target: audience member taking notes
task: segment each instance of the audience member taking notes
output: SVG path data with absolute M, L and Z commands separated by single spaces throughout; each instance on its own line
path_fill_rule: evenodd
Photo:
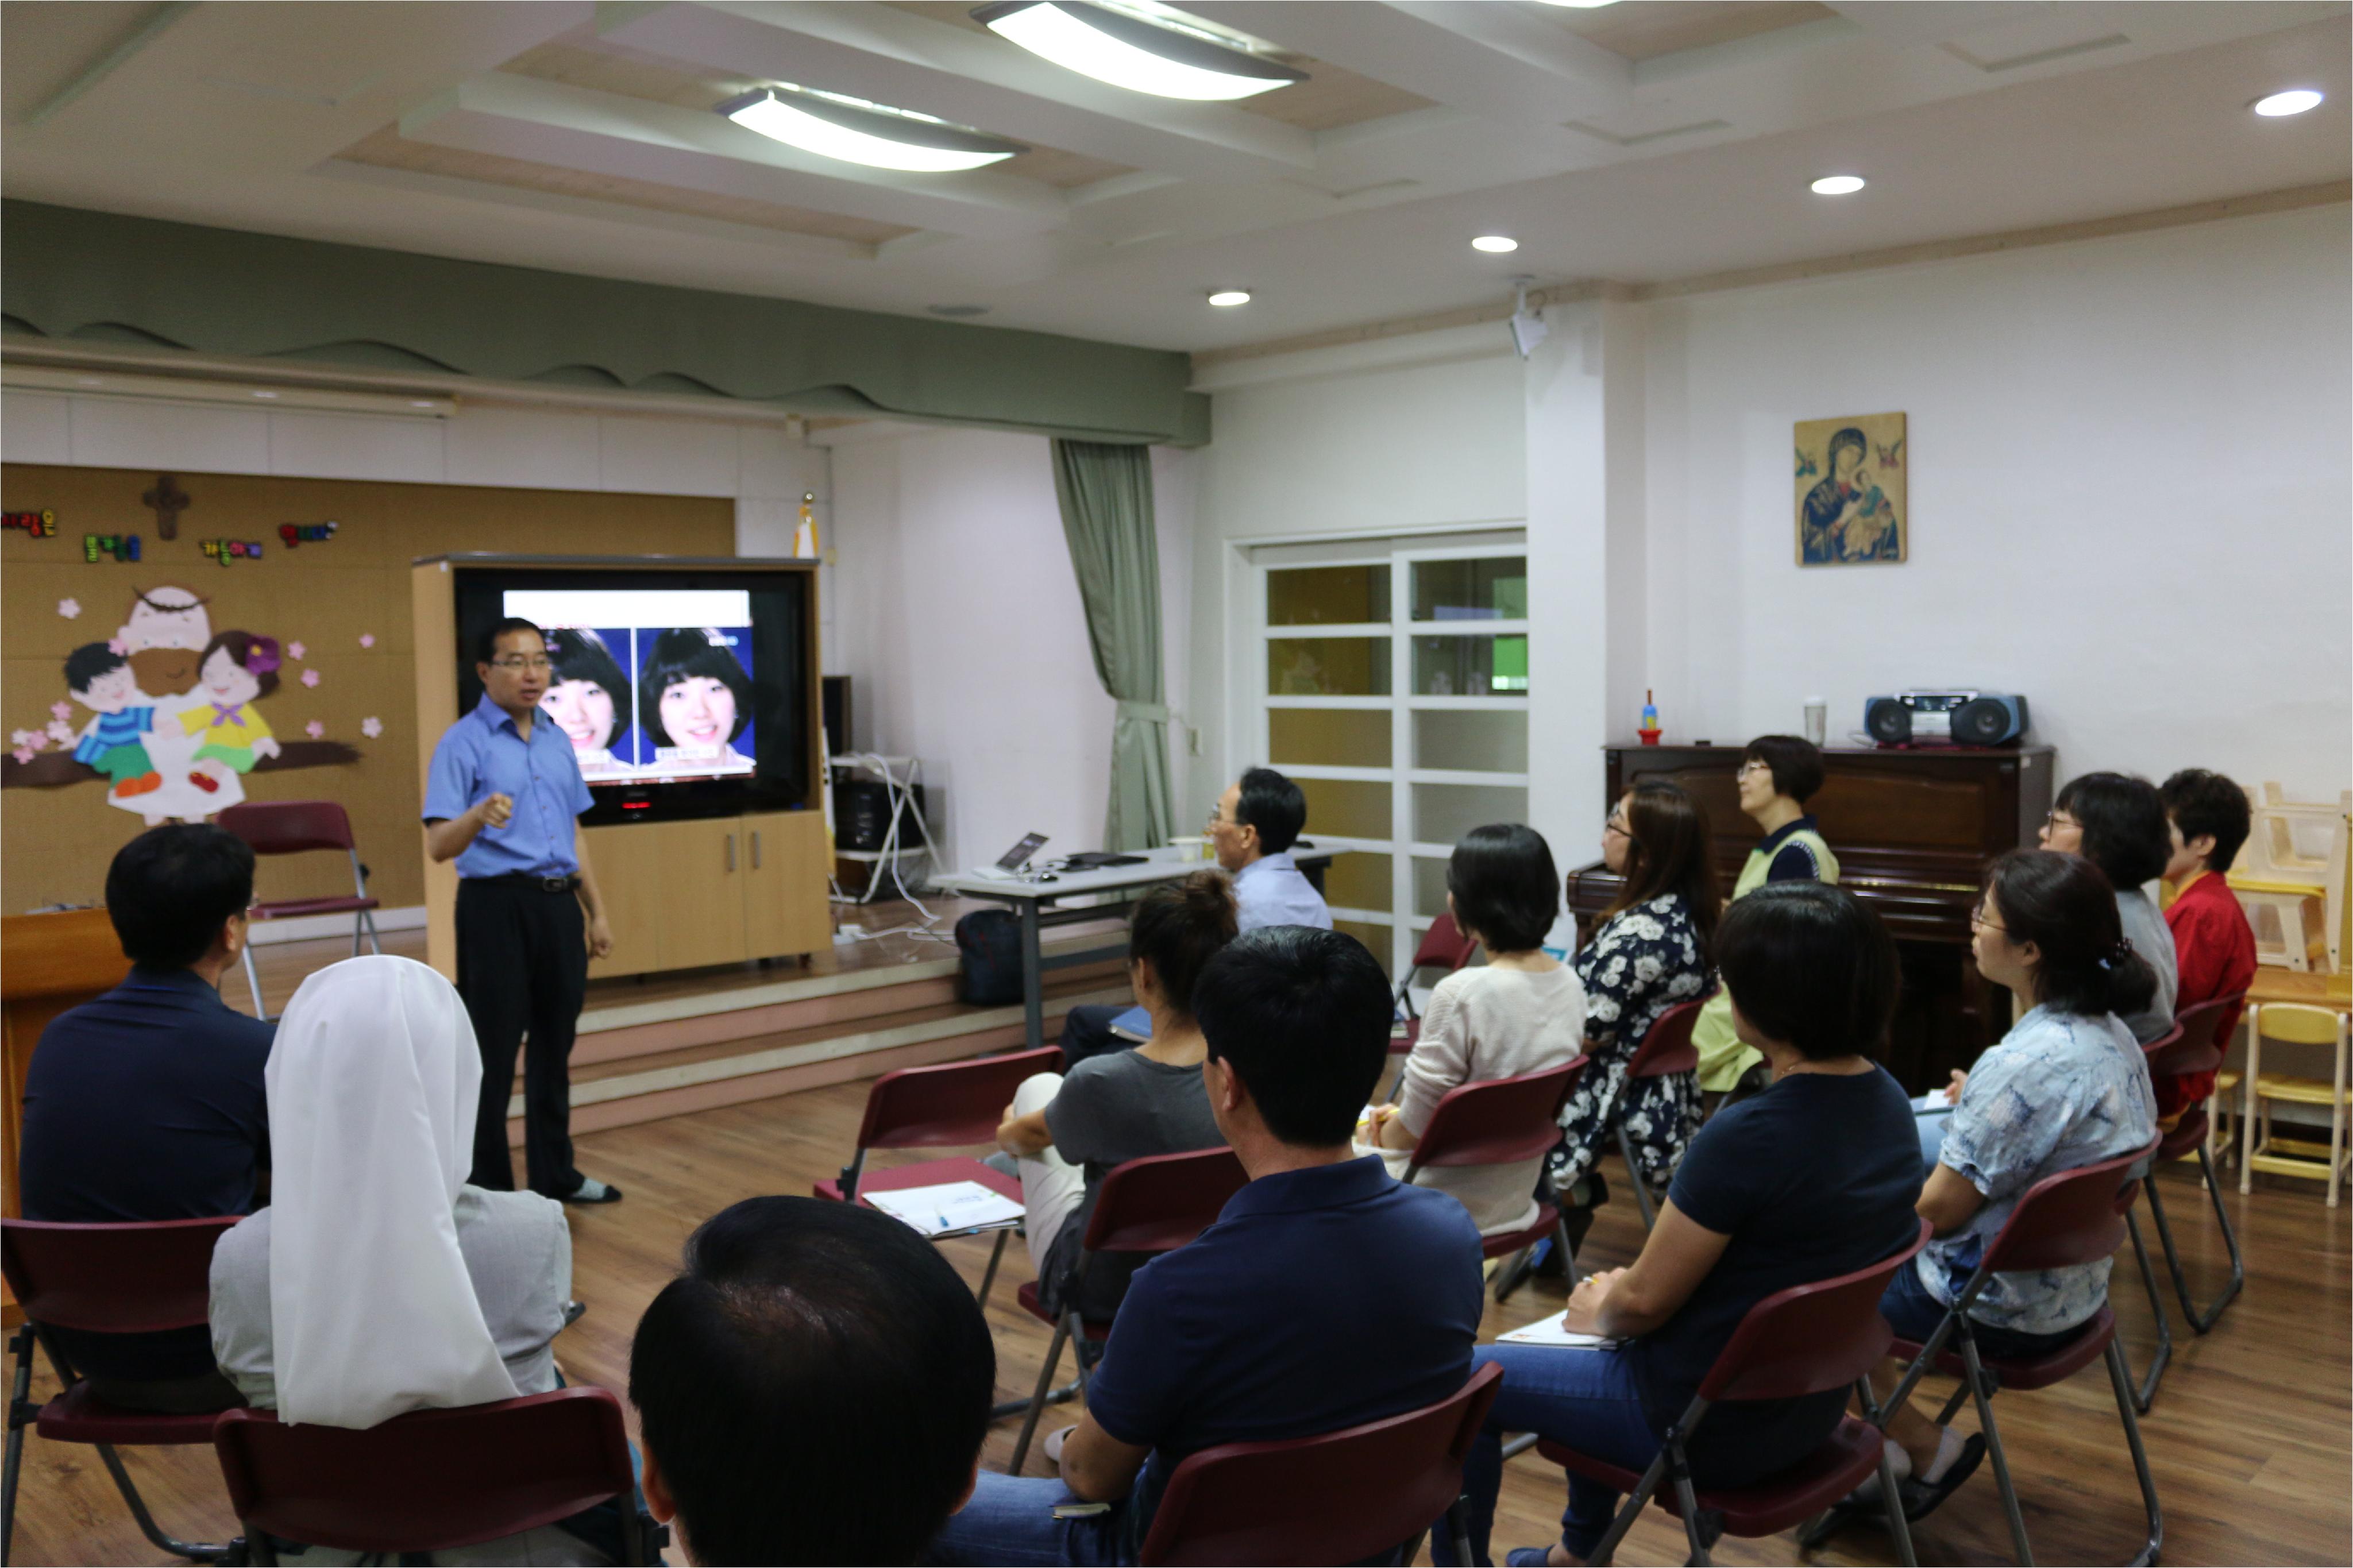
M 1473 1548 L 1483 1562 L 1501 1478 L 1501 1435 L 1531 1430 L 1638 1473 L 1649 1466 L 1748 1309 L 1776 1291 L 1851 1272 L 1897 1253 L 1915 1237 L 1919 1178 L 1908 1101 L 1876 1059 L 1895 1006 L 1898 966 L 1893 942 L 1877 918 L 1844 891 L 1809 880 L 1762 888 L 1726 910 L 1715 943 L 1739 1038 L 1762 1052 L 1774 1075 L 1766 1089 L 1722 1110 L 1694 1139 L 1644 1248 L 1631 1267 L 1589 1277 L 1573 1292 L 1563 1328 L 1623 1342 L 1605 1348 L 1500 1343 L 1480 1349 L 1477 1360 L 1503 1365 L 1506 1378 L 1464 1474 Z M 1704 1486 L 1741 1486 L 1787 1468 L 1814 1450 L 1841 1420 L 1836 1392 L 1800 1399 L 1727 1402 L 1712 1407 L 1688 1444 L 1695 1481 Z M 1513 1553 L 1513 1562 L 1581 1563 L 1609 1527 L 1619 1496 L 1603 1485 L 1572 1474 L 1560 1542 L 1547 1550 Z
M 1273 769 L 1251 768 L 1224 792 L 1208 825 L 1207 837 L 1217 863 L 1231 879 L 1240 931 L 1276 925 L 1298 925 L 1331 930 L 1332 921 L 1324 900 L 1294 863 L 1289 851 L 1305 827 L 1307 811 L 1304 795 L 1296 784 Z M 1061 1042 L 1066 1068 L 1098 1054 L 1126 1049 L 1133 1042 L 1113 1033 L 1110 1026 L 1126 1008 L 1099 1004 L 1073 1006 L 1065 1017 Z
M 746 1198 L 705 1222 L 687 1241 L 683 1271 L 657 1295 L 638 1324 L 629 1356 L 629 1396 L 641 1416 L 644 1496 L 654 1517 L 672 1524 L 686 1561 L 699 1564 L 911 1564 L 972 1490 L 989 1420 L 997 1363 L 987 1327 L 970 1290 L 938 1248 L 891 1217 L 856 1205 L 799 1197 Z
M 2169 820 L 2171 852 L 2164 875 L 2175 896 L 2163 913 L 2174 944 L 2177 970 L 2176 1011 L 2244 993 L 2253 983 L 2257 964 L 2254 936 L 2246 914 L 2225 879 L 2251 829 L 2251 809 L 2244 790 L 2227 777 L 2204 770 L 2189 768 L 2168 777 L 2159 791 Z M 2212 1093 L 2214 1073 L 2165 1079 L 2154 1084 L 2160 1125 L 2170 1131 L 2187 1109 Z M 2227 1051 L 2242 1009 L 2235 1005 L 2221 1010 L 2213 1039 Z
M 1215 1120 L 1252 1179 L 1196 1241 L 1152 1260 L 1135 1274 L 1089 1391 L 1087 1413 L 1061 1448 L 1059 1480 L 982 1473 L 970 1502 L 934 1540 L 928 1560 L 942 1563 L 1134 1563 L 1170 1473 L 1190 1453 L 1222 1443 L 1312 1436 L 1419 1408 L 1455 1394 L 1467 1377 L 1483 1302 L 1479 1234 L 1460 1204 L 1446 1194 L 1394 1182 L 1376 1159 L 1350 1157 L 1350 1131 L 1386 1064 L 1392 1007 L 1387 981 L 1371 954 L 1348 935 L 1293 926 L 1246 931 L 1211 960 L 1194 988 L 1194 1009 L 1207 1048 L 1202 1072 Z
M 1486 964 L 1455 971 L 1440 981 L 1430 996 L 1416 1045 L 1403 1064 L 1399 1103 L 1375 1108 L 1365 1152 L 1381 1152 L 1391 1173 L 1401 1177 L 1440 1100 L 1458 1086 L 1546 1070 L 1573 1059 L 1582 1048 L 1587 1003 L 1576 973 L 1544 953 L 1541 943 L 1558 914 L 1562 886 L 1547 845 L 1531 827 L 1514 824 L 1475 827 L 1455 846 L 1448 868 L 1448 909 L 1461 931 L 1486 949 Z M 1418 1173 L 1419 1184 L 1454 1194 L 1486 1235 L 1519 1230 L 1534 1223 L 1542 1158 L 1511 1165 L 1431 1168 Z
M 276 1026 L 231 1010 L 217 994 L 219 976 L 237 963 L 248 938 L 246 910 L 252 900 L 254 857 L 244 842 L 215 826 L 161 826 L 139 835 L 116 853 L 105 880 L 108 914 L 132 967 L 121 986 L 54 1019 L 42 1033 L 25 1087 L 18 1189 L 25 1218 L 64 1223 L 158 1221 L 244 1215 L 252 1209 L 270 1144 L 264 1076 Z M 128 1408 L 191 1413 L 239 1404 L 237 1391 L 216 1370 L 208 1332 L 203 1327 L 124 1336 L 50 1330 L 55 1342 L 106 1403 Z
M 2124 940 L 2150 970 L 2155 988 L 2147 999 L 2119 1011 L 2119 1016 L 2142 1045 L 2158 1039 L 2171 1029 L 2176 1009 L 2178 965 L 2173 936 L 2144 887 L 2164 874 L 2172 858 L 2172 839 L 2166 809 L 2158 790 L 2145 780 L 2114 773 L 2094 773 L 2073 779 L 2062 788 L 2040 835 L 2041 848 L 2082 856 L 2098 868 L 2112 885 Z

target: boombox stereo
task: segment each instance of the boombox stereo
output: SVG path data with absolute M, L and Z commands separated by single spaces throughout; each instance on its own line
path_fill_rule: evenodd
M 1882 745 L 1943 745 L 1987 747 L 2019 743 L 2029 725 L 2028 703 L 2024 697 L 1966 690 L 1915 689 L 1866 699 L 1863 727 L 1873 740 Z

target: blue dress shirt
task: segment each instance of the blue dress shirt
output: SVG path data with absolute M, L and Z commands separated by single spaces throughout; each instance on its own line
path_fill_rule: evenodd
M 1276 925 L 1299 925 L 1328 930 L 1334 925 L 1324 900 L 1297 868 L 1289 851 L 1264 856 L 1232 875 L 1232 887 L 1237 904 L 1237 924 L 1239 931 Z
M 486 826 L 455 861 L 460 878 L 486 878 L 517 874 L 544 877 L 567 877 L 578 871 L 575 818 L 594 804 L 565 731 L 543 714 L 536 718 L 526 742 L 512 718 L 485 695 L 474 710 L 447 731 L 436 747 L 428 773 L 422 814 L 426 821 L 456 818 L 492 794 L 506 794 L 514 805 L 505 827 Z

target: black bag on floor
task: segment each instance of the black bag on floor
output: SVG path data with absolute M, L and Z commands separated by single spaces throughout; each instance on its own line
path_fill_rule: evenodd
M 1018 923 L 1014 914 L 1003 910 L 984 910 L 967 913 L 958 920 L 953 931 L 960 955 L 958 990 L 961 1000 L 972 1005 L 1000 1005 L 1022 1002 L 1023 993 Z

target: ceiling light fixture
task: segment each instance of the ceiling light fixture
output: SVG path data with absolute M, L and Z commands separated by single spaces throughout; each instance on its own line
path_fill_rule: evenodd
M 950 319 L 965 319 L 975 318 L 987 314 L 991 308 L 984 304 L 969 303 L 936 303 L 926 306 L 926 310 L 934 315 Z
M 1252 297 L 1247 289 L 1224 289 L 1210 292 L 1208 297 L 1208 303 L 1214 307 L 1228 308 L 1240 306 L 1250 302 Z
M 957 173 L 980 168 L 1029 151 L 1023 144 L 951 124 L 930 116 L 782 83 L 776 89 L 760 89 L 720 102 L 715 112 L 749 130 L 814 154 L 867 166 L 916 173 Z
M 1541 3 L 1563 8 L 1595 9 L 1616 4 L 1618 0 L 1541 0 Z
M 1471 243 L 1473 248 L 1482 252 L 1493 254 L 1507 254 L 1518 249 L 1518 240 L 1508 237 L 1497 235 L 1486 235 L 1474 237 Z
M 2318 90 L 2307 89 L 2293 89 L 2271 94 L 2254 102 L 2252 107 L 2256 115 L 2271 118 L 2292 116 L 2306 112 L 2324 101 L 2325 95 Z
M 1850 174 L 1824 176 L 1811 182 L 1810 188 L 1814 194 L 1832 196 L 1848 195 L 1862 191 L 1867 184 L 1863 178 Z
M 1233 100 L 1307 80 L 1306 73 L 1236 46 L 1165 7 L 1132 10 L 1071 0 L 1006 0 L 974 9 L 972 17 L 1002 37 L 1060 67 L 1122 88 L 1162 97 L 1199 100 Z

